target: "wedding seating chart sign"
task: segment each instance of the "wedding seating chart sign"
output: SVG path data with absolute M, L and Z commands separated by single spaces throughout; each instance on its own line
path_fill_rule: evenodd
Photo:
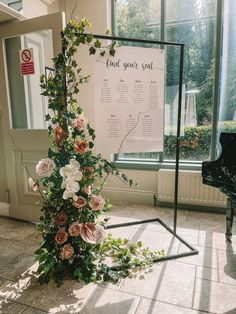
M 114 56 L 96 56 L 94 76 L 95 84 L 95 117 L 96 139 L 96 151 L 103 154 L 137 152 L 158 152 L 163 151 L 164 87 L 164 50 L 160 49 L 137 47 L 118 47 Z

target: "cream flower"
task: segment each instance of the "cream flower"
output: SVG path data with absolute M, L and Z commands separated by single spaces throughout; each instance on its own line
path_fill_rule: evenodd
M 80 169 L 80 163 L 76 160 L 73 158 L 71 158 L 69 162 L 69 164 L 73 166 L 75 168 L 76 168 Z
M 64 166 L 65 167 L 60 168 L 60 175 L 64 178 L 73 180 L 77 181 L 81 181 L 81 180 L 83 176 L 82 172 L 78 169 L 80 169 L 80 165 L 79 162 L 74 159 L 71 159 L 70 162 L 71 163 Z
M 53 160 L 49 158 L 45 158 L 47 159 L 41 159 L 38 163 L 36 167 L 36 172 L 39 176 L 46 177 L 51 176 L 56 166 Z
M 65 187 L 68 192 L 72 192 L 75 193 L 79 191 L 80 187 L 79 183 L 76 181 L 71 180 L 67 179 L 66 181 L 65 179 Z
M 104 207 L 105 201 L 102 197 L 101 195 L 92 195 L 90 201 L 89 200 L 89 205 L 92 209 L 94 211 L 99 211 L 103 209 Z
M 68 200 L 66 199 L 73 198 L 74 197 L 74 193 L 72 192 L 68 192 L 66 189 L 63 193 L 63 199 Z

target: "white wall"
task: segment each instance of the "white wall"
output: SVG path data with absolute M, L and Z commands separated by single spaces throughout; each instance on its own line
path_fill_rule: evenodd
M 31 18 L 35 17 L 52 13 L 59 11 L 59 4 L 58 0 L 22 0 L 23 8 L 23 13 L 27 18 Z

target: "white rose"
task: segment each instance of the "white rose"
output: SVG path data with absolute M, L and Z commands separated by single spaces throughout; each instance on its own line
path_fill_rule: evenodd
M 82 172 L 79 170 L 78 170 L 74 172 L 73 175 L 73 179 L 77 181 L 81 181 L 83 176 Z
M 74 166 L 72 167 L 80 169 L 80 163 L 76 160 L 72 158 L 71 158 L 69 162 L 71 166 Z
M 81 171 L 80 171 L 78 167 L 74 167 L 72 164 L 68 164 L 64 167 L 60 168 L 60 174 L 63 178 L 73 180 L 79 181 L 81 180 L 83 175 Z M 75 162 L 77 162 L 76 160 Z
M 66 180 L 63 180 L 61 184 L 61 188 L 64 189 L 66 188 Z
M 70 177 L 74 175 L 73 174 L 74 169 L 70 164 L 66 164 L 68 165 L 64 165 L 66 166 L 59 169 L 61 170 L 59 171 L 61 176 L 64 178 Z
M 67 200 L 69 198 L 73 198 L 74 194 L 73 192 L 68 192 L 70 191 L 65 190 L 63 194 L 63 199 Z
M 51 176 L 56 166 L 53 160 L 49 158 L 45 158 L 47 159 L 41 159 L 38 163 L 36 167 L 36 172 L 39 176 L 46 177 Z
M 75 193 L 79 191 L 80 187 L 78 183 L 78 182 L 71 180 L 69 180 L 69 179 L 65 181 L 65 185 L 66 189 L 68 192 L 72 192 Z

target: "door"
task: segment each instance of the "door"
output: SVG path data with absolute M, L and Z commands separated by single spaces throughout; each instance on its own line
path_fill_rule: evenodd
M 0 26 L 0 75 L 1 79 L 0 88 L 0 95 L 2 110 L 3 134 L 3 139 L 6 165 L 7 181 L 9 193 L 10 212 L 10 216 L 16 218 L 31 221 L 37 221 L 40 215 L 40 209 L 43 204 L 35 205 L 40 199 L 38 194 L 33 192 L 28 186 L 28 180 L 30 175 L 35 176 L 35 166 L 39 160 L 46 157 L 49 141 L 47 133 L 47 126 L 45 122 L 44 117 L 47 112 L 47 102 L 46 98 L 40 95 L 41 91 L 39 84 L 40 75 L 45 73 L 45 67 L 52 68 L 52 57 L 61 52 L 61 32 L 65 25 L 65 20 L 64 13 L 60 12 L 2 26 Z M 33 49 L 34 61 L 34 74 L 21 76 L 20 72 L 20 57 L 19 50 L 29 48 Z

